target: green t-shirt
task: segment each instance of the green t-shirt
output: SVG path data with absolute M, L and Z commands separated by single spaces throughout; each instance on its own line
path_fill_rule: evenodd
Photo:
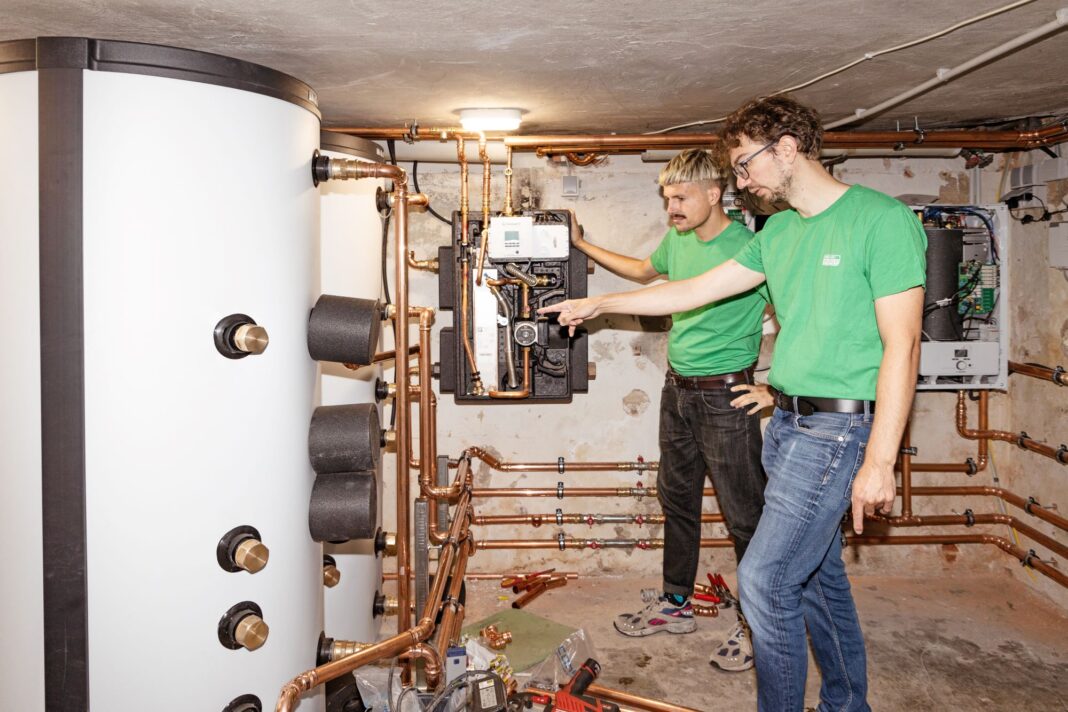
M 668 358 L 672 369 L 685 376 L 713 375 L 733 372 L 746 368 L 755 362 L 758 355 L 762 331 L 762 316 L 766 301 L 759 288 L 688 311 L 672 314 L 673 322 L 669 337 Z M 707 242 L 701 241 L 693 231 L 680 233 L 672 227 L 649 259 L 653 267 L 672 281 L 683 280 L 699 275 L 730 259 L 752 239 L 752 233 L 742 225 L 732 221 L 719 235 Z
M 901 202 L 868 188 L 854 184 L 830 207 L 808 219 L 791 210 L 776 214 L 735 259 L 745 267 L 764 273 L 781 329 L 776 341 L 769 382 L 788 395 L 867 400 L 874 400 L 883 348 L 875 317 L 874 300 L 925 284 L 926 235 L 916 215 Z

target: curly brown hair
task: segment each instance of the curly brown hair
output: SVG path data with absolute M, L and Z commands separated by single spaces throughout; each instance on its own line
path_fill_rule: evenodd
M 811 159 L 818 160 L 822 144 L 823 131 L 821 119 L 817 111 L 786 96 L 775 96 L 751 100 L 727 117 L 723 131 L 724 145 L 729 149 L 739 146 L 742 135 L 756 143 L 768 143 L 787 135 L 795 137 L 800 152 Z

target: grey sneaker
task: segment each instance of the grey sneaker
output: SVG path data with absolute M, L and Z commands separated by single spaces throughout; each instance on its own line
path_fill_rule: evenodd
M 647 605 L 636 614 L 624 614 L 617 616 L 613 623 L 617 631 L 626 636 L 637 637 L 650 635 L 660 632 L 682 634 L 694 632 L 698 626 L 693 616 L 692 606 L 688 600 L 682 607 L 675 606 L 654 589 L 643 589 L 642 598 Z
M 715 645 L 709 662 L 723 671 L 736 672 L 747 670 L 754 666 L 754 655 L 748 629 L 740 619 L 733 628 L 729 631 L 725 640 Z

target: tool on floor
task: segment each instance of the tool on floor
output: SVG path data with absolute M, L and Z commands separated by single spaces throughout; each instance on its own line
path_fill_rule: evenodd
M 584 694 L 589 686 L 598 676 L 600 672 L 600 665 L 594 658 L 588 658 L 567 684 L 557 691 L 553 704 L 546 708 L 546 712 L 557 710 L 561 712 L 620 712 L 620 708 L 616 705 Z

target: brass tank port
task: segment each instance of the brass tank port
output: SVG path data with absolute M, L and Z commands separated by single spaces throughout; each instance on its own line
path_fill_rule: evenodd
M 236 329 L 232 338 L 235 347 L 240 351 L 247 353 L 256 355 L 261 354 L 266 350 L 269 342 L 269 338 L 267 332 L 262 326 L 254 324 L 243 324 Z
M 336 560 L 331 555 L 324 555 L 323 560 L 323 585 L 327 588 L 333 588 L 339 584 L 341 577 L 341 573 L 336 564 Z
M 240 645 L 248 650 L 253 651 L 261 647 L 266 642 L 269 632 L 269 627 L 260 617 L 253 614 L 245 617 L 240 620 L 235 630 L 235 638 Z
M 255 527 L 243 525 L 230 530 L 219 541 L 217 545 L 217 560 L 221 568 L 229 572 L 245 571 L 251 574 L 255 574 L 265 568 L 269 560 L 269 548 L 262 543 L 261 535 Z
M 395 597 L 376 592 L 373 603 L 373 617 L 386 616 L 394 616 L 398 615 L 399 609 L 398 599 Z
M 396 533 L 386 532 L 380 529 L 376 533 L 374 540 L 374 547 L 376 558 L 380 553 L 387 557 L 396 556 L 397 548 L 397 537 Z
M 230 608 L 218 623 L 218 637 L 222 645 L 227 648 L 233 650 L 244 648 L 250 651 L 256 650 L 263 646 L 269 634 L 269 627 L 263 619 L 262 609 L 256 603 L 249 601 L 244 601 Z
M 382 438 L 382 446 L 385 447 L 395 446 L 397 438 L 395 430 L 391 429 L 383 431 Z
M 261 570 L 267 565 L 269 557 L 269 550 L 263 543 L 256 539 L 250 538 L 242 541 L 237 547 L 234 553 L 234 561 L 241 568 L 251 573 L 256 573 Z

